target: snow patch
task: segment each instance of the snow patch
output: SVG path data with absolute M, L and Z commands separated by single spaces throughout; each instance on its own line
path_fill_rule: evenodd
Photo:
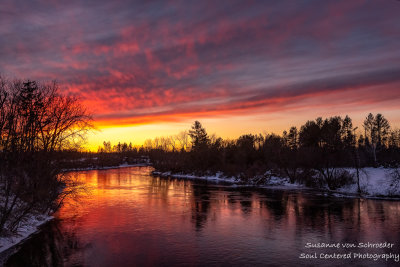
M 368 197 L 385 197 L 400 196 L 400 187 L 396 185 L 393 181 L 392 173 L 395 169 L 381 167 L 377 168 L 367 167 L 369 168 L 362 168 L 359 173 L 360 177 L 360 187 L 362 194 Z M 345 187 L 339 188 L 341 189 L 336 190 L 341 193 L 354 194 L 358 194 L 358 188 L 356 179 L 356 170 L 350 168 L 345 170 L 349 171 L 353 175 L 355 179 L 355 183 Z
M 0 253 L 10 248 L 24 240 L 28 237 L 34 233 L 38 231 L 38 227 L 43 224 L 54 218 L 52 216 L 42 215 L 30 215 L 22 222 L 21 223 L 16 233 L 10 236 L 0 238 Z
M 400 198 L 400 185 L 393 182 L 392 174 L 395 169 L 381 167 L 377 168 L 367 167 L 359 170 L 360 178 L 361 197 L 372 198 L 391 198 L 395 197 Z M 201 176 L 192 174 L 177 174 L 169 172 L 158 172 L 156 171 L 152 174 L 163 176 L 169 176 L 177 178 L 206 180 L 216 182 L 226 182 L 235 187 L 254 187 L 285 190 L 286 189 L 313 189 L 298 183 L 290 183 L 289 179 L 285 177 L 280 177 L 271 175 L 267 178 L 265 183 L 257 185 L 253 183 L 241 183 L 236 177 L 226 177 L 220 172 L 214 175 Z M 356 169 L 349 168 L 345 168 L 350 174 L 354 175 L 355 179 L 353 184 L 340 188 L 334 191 L 323 189 L 324 194 L 340 197 L 360 197 L 356 180 Z
M 78 171 L 97 170 L 101 170 L 114 169 L 126 167 L 145 167 L 150 165 L 147 163 L 140 163 L 132 164 L 124 163 L 119 165 L 113 166 L 103 166 L 105 167 L 97 166 L 83 168 L 79 168 L 63 169 L 62 172 Z

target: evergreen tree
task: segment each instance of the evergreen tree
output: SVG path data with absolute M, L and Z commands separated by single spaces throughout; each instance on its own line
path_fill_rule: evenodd
M 353 129 L 353 125 L 352 121 L 350 117 L 346 115 L 342 122 L 342 139 L 345 147 L 349 148 L 350 147 L 354 146 L 356 141 L 355 138 L 354 130 L 358 128 Z
M 377 161 L 376 151 L 380 149 L 383 145 L 384 147 L 390 131 L 390 125 L 387 119 L 383 115 L 379 113 L 375 116 L 370 113 L 366 118 L 363 125 L 365 130 L 365 143 L 372 153 L 375 165 Z
M 298 131 L 296 127 L 292 126 L 289 131 L 289 133 L 287 137 L 289 147 L 292 149 L 296 149 L 298 147 L 299 137 Z
M 388 120 L 380 113 L 376 115 L 374 121 L 374 127 L 376 132 L 377 144 L 379 146 L 385 145 L 386 142 L 389 134 L 390 128 L 390 126 Z
M 199 121 L 195 121 L 191 128 L 189 132 L 189 136 L 191 137 L 192 146 L 192 150 L 198 150 L 203 148 L 207 148 L 210 143 L 210 139 L 207 133 L 205 128 L 203 127 Z
M 363 125 L 365 133 L 364 138 L 365 136 L 365 145 L 370 145 L 371 143 L 375 143 L 376 139 L 375 131 L 374 126 L 374 117 L 370 112 L 364 121 Z

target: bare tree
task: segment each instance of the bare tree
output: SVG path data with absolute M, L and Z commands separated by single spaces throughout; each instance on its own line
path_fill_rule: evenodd
M 183 151 L 187 151 L 189 147 L 189 136 L 187 131 L 182 131 L 176 135 L 176 139 L 179 144 L 179 148 Z
M 390 130 L 390 125 L 388 121 L 382 114 L 377 114 L 375 117 L 373 114 L 369 113 L 365 120 L 363 125 L 365 132 L 365 144 L 367 148 L 371 151 L 375 165 L 377 162 L 377 158 L 376 154 L 378 148 L 379 150 L 383 145 L 384 147 L 387 140 Z
M 54 152 L 78 146 L 84 139 L 85 135 L 92 127 L 91 118 L 76 98 L 62 95 L 56 82 L 42 84 L 32 81 L 15 80 L 11 82 L 0 77 L 0 198 L 0 235 L 6 227 L 9 231 L 14 231 L 18 226 L 20 221 L 33 211 L 47 212 L 55 206 L 49 205 L 54 202 L 60 193 L 60 186 L 64 183 L 60 174 L 61 170 Z

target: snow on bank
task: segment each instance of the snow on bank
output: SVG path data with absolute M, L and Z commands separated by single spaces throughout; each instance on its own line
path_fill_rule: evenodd
M 124 163 L 119 165 L 113 166 L 106 166 L 102 167 L 100 166 L 95 166 L 83 168 L 77 168 L 63 169 L 62 172 L 78 171 L 97 170 L 101 170 L 114 169 L 126 167 L 145 167 L 151 165 L 148 163 L 140 163 L 132 164 Z
M 0 240 L 0 253 L 1 253 L 26 239 L 27 238 L 34 233 L 38 231 L 38 227 L 43 224 L 47 222 L 53 218 L 52 216 L 40 215 L 30 215 L 22 222 L 21 222 L 20 226 L 15 234 L 12 235 L 7 237 L 1 237 Z
M 214 175 L 200 176 L 192 174 L 176 174 L 169 172 L 160 172 L 154 171 L 153 174 L 163 176 L 170 176 L 175 178 L 194 179 L 205 180 L 215 182 L 217 183 L 222 182 L 227 183 L 235 187 L 252 187 L 256 186 L 262 188 L 286 189 L 302 189 L 307 188 L 303 185 L 298 183 L 290 183 L 288 178 L 284 178 L 273 176 L 267 179 L 267 183 L 255 185 L 254 183 L 249 183 L 245 184 L 241 182 L 237 178 L 233 177 L 227 177 L 222 174 L 224 173 L 219 172 Z
M 367 167 L 369 168 L 362 168 L 359 173 L 360 177 L 360 187 L 363 196 L 368 197 L 400 197 L 400 187 L 394 180 L 392 174 L 395 169 L 381 167 L 377 168 Z M 348 194 L 358 194 L 358 188 L 356 180 L 356 169 L 345 169 L 354 175 L 355 183 L 344 187 L 337 190 L 338 192 Z
M 216 182 L 226 182 L 232 184 L 236 183 L 235 182 L 235 178 L 233 177 L 227 177 L 223 175 L 223 174 L 219 172 L 214 175 L 204 176 L 200 176 L 192 174 L 174 174 L 170 172 L 160 172 L 154 171 L 153 174 L 163 176 L 170 176 L 175 178 L 194 179 L 198 179 L 211 181 Z
M 13 254 L 13 252 L 7 251 L 11 248 L 22 242 L 30 236 L 35 233 L 39 231 L 38 227 L 53 219 L 53 216 L 43 215 L 38 214 L 34 215 L 30 214 L 20 224 L 16 233 L 10 235 L 5 237 L 0 237 L 0 267 L 2 265 L 9 255 Z M 97 166 L 95 167 L 81 168 L 67 169 L 61 170 L 64 172 L 75 171 L 98 170 L 102 170 L 119 168 L 128 167 L 138 167 L 149 166 L 149 163 L 142 163 L 132 164 L 125 163 L 115 166 L 101 167 Z
M 360 179 L 361 197 L 370 198 L 400 198 L 400 185 L 393 182 L 392 174 L 395 169 L 385 168 L 374 168 L 373 167 L 360 169 Z M 284 177 L 271 176 L 264 184 L 259 185 L 238 183 L 240 182 L 233 177 L 227 177 L 220 173 L 215 174 L 217 175 L 206 176 L 202 176 L 182 174 L 173 174 L 169 172 L 152 172 L 156 175 L 165 176 L 169 176 L 177 178 L 194 179 L 198 179 L 216 182 L 225 182 L 230 184 L 235 187 L 240 186 L 246 187 L 251 186 L 256 186 L 260 188 L 287 189 L 310 189 L 299 183 L 290 183 L 289 179 Z M 346 168 L 347 171 L 354 175 L 355 183 L 338 189 L 334 191 L 323 189 L 325 191 L 332 192 L 336 196 L 341 196 L 359 197 L 356 179 L 356 170 L 352 169 Z

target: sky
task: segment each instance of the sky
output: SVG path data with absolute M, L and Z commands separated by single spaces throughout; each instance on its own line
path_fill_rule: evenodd
M 189 129 L 194 120 L 199 120 L 209 132 L 227 138 L 234 138 L 247 133 L 279 133 L 293 125 L 299 126 L 320 116 L 349 115 L 359 126 L 369 112 L 383 114 L 391 123 L 393 127 L 400 126 L 400 0 L 293 1 L 289 0 L 275 1 L 183 1 L 71 0 L 67 1 L 37 0 L 0 0 L 0 73 L 9 78 L 19 78 L 43 81 L 57 80 L 64 94 L 77 96 L 93 116 L 97 130 L 88 136 L 88 147 L 95 148 L 104 141 L 141 143 L 148 138 L 170 135 Z

